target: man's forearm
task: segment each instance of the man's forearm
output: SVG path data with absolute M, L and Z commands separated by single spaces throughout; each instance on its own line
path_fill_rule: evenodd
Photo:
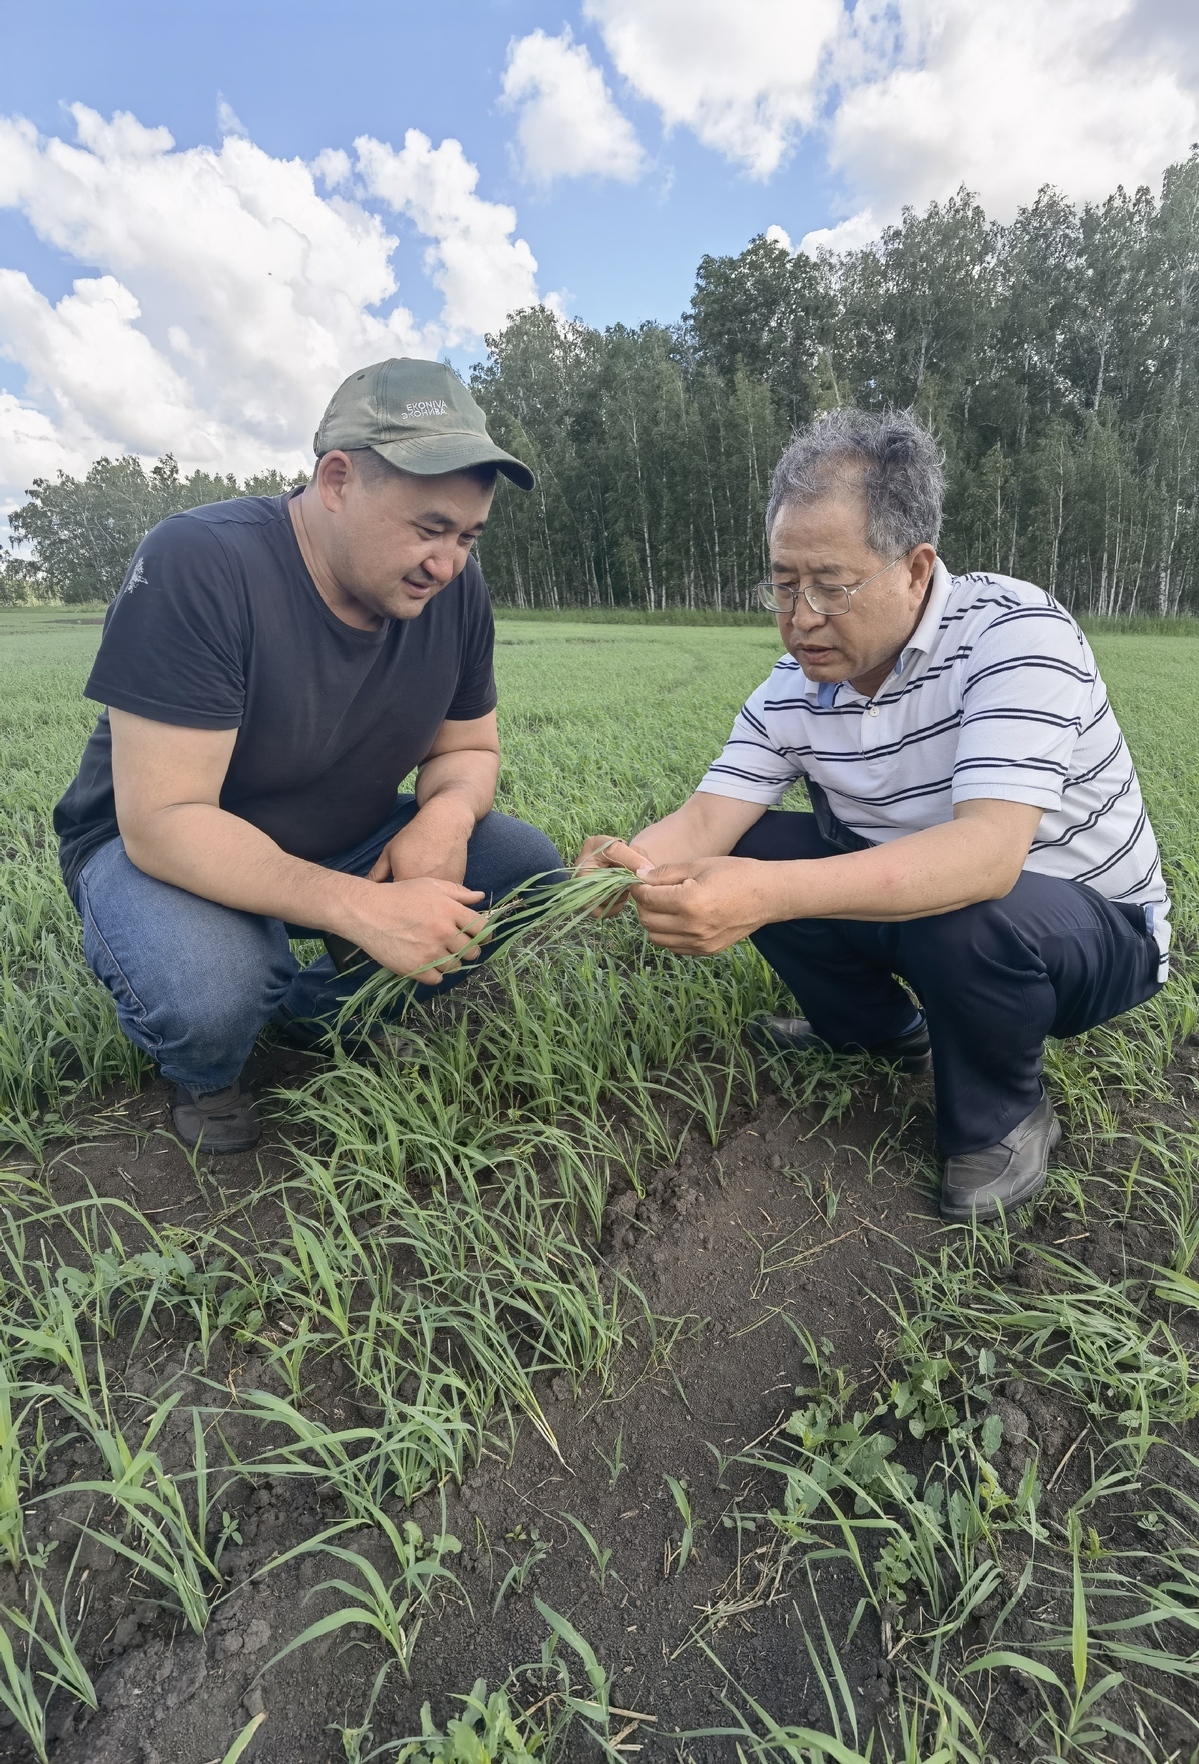
M 493 807 L 499 771 L 499 755 L 486 750 L 462 749 L 435 756 L 425 761 L 418 773 L 416 784 L 416 799 L 420 812 L 470 815 L 476 825 Z
M 373 884 L 289 855 L 254 825 L 211 804 L 192 803 L 161 808 L 137 828 L 122 829 L 127 853 L 134 864 L 151 876 L 219 904 L 320 930 L 332 931 L 357 941 L 359 895 Z
M 1019 872 L 1013 869 L 1011 849 L 997 829 L 980 821 L 956 820 L 863 851 L 819 859 L 763 864 L 759 881 L 769 905 L 769 922 L 794 918 L 831 918 L 871 921 L 898 921 L 937 915 L 1007 893 Z
M 746 830 L 759 819 L 765 810 L 758 805 L 698 791 L 677 810 L 639 832 L 630 843 L 645 853 L 655 865 L 683 863 L 693 859 L 728 855 Z

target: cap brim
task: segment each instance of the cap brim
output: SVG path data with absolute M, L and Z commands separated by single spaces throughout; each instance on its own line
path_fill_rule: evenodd
M 492 464 L 522 490 L 529 491 L 534 487 L 535 476 L 527 465 L 486 438 L 466 430 L 443 435 L 414 437 L 403 441 L 371 443 L 372 449 L 394 466 L 417 475 L 442 475 L 484 464 Z

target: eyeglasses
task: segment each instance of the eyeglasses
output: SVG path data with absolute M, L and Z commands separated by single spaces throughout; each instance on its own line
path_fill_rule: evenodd
M 777 615 L 793 616 L 801 593 L 812 610 L 822 615 L 831 617 L 842 616 L 851 610 L 852 596 L 895 566 L 903 558 L 896 558 L 865 580 L 853 585 L 813 585 L 801 590 L 785 585 L 767 581 L 757 584 L 755 591 L 761 606 Z

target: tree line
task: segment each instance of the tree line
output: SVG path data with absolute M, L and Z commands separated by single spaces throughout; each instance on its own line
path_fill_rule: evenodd
M 1199 606 L 1199 406 L 1199 152 L 1166 172 L 1159 199 L 1144 188 L 1078 207 L 1048 187 L 1007 226 L 992 222 L 967 190 L 920 213 L 910 209 L 869 248 L 808 259 L 758 236 L 737 256 L 703 258 L 689 310 L 676 326 L 563 326 L 542 310 L 516 314 L 471 379 L 498 438 L 531 461 L 539 476 L 533 498 L 504 497 L 483 541 L 484 566 L 496 597 L 521 605 L 746 606 L 767 565 L 762 521 L 772 467 L 794 426 L 837 404 L 912 407 L 932 426 L 946 451 L 950 487 L 941 549 L 952 570 L 995 570 L 1036 580 L 1080 612 L 1174 614 Z
M 166 455 L 147 473 L 136 456 L 98 459 L 82 479 L 60 472 L 54 481 L 38 478 L 27 493 L 28 500 L 8 518 L 17 547 L 0 553 L 0 605 L 43 601 L 74 604 L 112 601 L 119 590 L 128 565 L 145 532 L 172 513 L 238 496 L 279 494 L 293 481 L 273 470 L 239 481 L 234 477 L 195 472 L 183 477 L 173 456 Z
M 595 328 L 535 308 L 514 314 L 469 378 L 497 439 L 532 464 L 538 480 L 530 497 L 503 489 L 479 550 L 496 601 L 525 607 L 746 608 L 767 566 L 763 522 L 771 470 L 793 427 L 838 404 L 912 407 L 934 428 L 946 452 L 950 489 L 941 549 L 952 570 L 991 569 L 1039 581 L 1070 607 L 1093 614 L 1174 613 L 1199 609 L 1199 150 L 1167 171 L 1158 196 L 1143 188 L 1080 207 L 1047 187 L 1007 225 L 991 221 L 969 191 L 903 216 L 868 248 L 807 258 L 759 235 L 739 255 L 702 258 L 689 308 L 677 323 Z M 127 459 L 98 461 L 84 479 L 38 480 L 10 523 L 23 552 L 0 569 L 0 596 L 110 599 L 143 530 L 177 506 L 285 487 L 277 474 L 246 482 L 180 473 L 169 458 L 149 473 Z

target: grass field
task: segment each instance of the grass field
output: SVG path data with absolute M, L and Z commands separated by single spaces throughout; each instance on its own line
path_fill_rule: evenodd
M 78 696 L 99 631 L 57 609 L 0 612 L 0 1128 L 9 1149 L 0 1188 L 0 1758 L 156 1762 L 626 1758 L 660 1760 L 1192 1759 L 1199 1755 L 1199 1134 L 1194 1116 L 1199 834 L 1199 639 L 1103 633 L 1092 638 L 1138 765 L 1175 891 L 1175 979 L 1135 1016 L 1050 1051 L 1047 1070 L 1068 1135 L 1034 1220 L 977 1236 L 936 1225 L 928 1084 L 903 1088 L 863 1062 L 763 1066 L 746 1050 L 741 1025 L 774 997 L 772 978 L 747 945 L 702 964 L 647 947 L 631 917 L 522 944 L 427 1017 L 418 1053 L 396 1064 L 260 1054 L 272 1127 L 260 1156 L 189 1162 L 165 1134 L 162 1090 L 86 972 L 47 830 L 50 805 L 73 771 L 92 713 Z M 502 620 L 497 652 L 506 758 L 500 806 L 542 824 L 566 853 L 593 831 L 628 832 L 683 799 L 777 651 L 768 627 L 668 627 Z

